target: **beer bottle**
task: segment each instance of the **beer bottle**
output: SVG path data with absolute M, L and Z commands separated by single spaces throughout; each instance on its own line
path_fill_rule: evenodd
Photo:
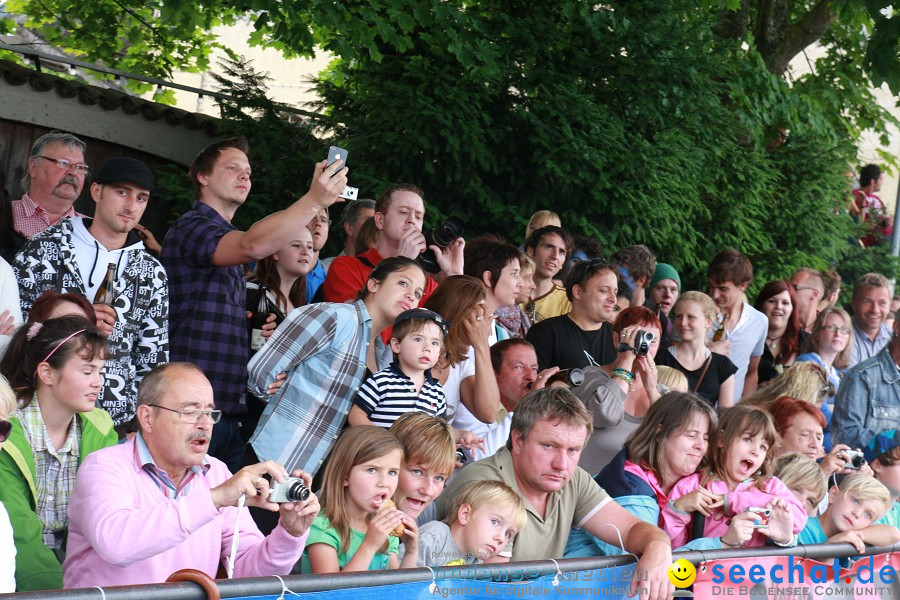
M 260 284 L 258 288 L 258 296 L 256 309 L 252 313 L 250 319 L 251 338 L 250 343 L 251 350 L 255 352 L 262 348 L 265 342 L 265 339 L 262 334 L 262 328 L 265 324 L 269 313 L 267 299 L 267 285 Z
M 726 326 L 729 316 L 730 315 L 724 314 L 723 315 L 722 321 L 720 326 L 715 332 L 712 339 L 713 342 L 718 342 L 723 340 L 727 338 Z
M 104 304 L 112 306 L 115 298 L 114 285 L 116 265 L 115 263 L 109 263 L 106 274 L 94 298 L 93 304 Z

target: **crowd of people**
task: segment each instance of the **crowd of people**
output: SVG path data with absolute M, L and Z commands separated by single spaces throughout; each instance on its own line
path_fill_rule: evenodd
M 11 225 L 0 270 L 0 592 L 161 582 L 183 567 L 238 577 L 439 566 L 632 553 L 639 557 L 634 585 L 648 598 L 667 598 L 672 550 L 844 541 L 858 548 L 900 542 L 900 327 L 890 281 L 872 272 L 855 282 L 849 313 L 836 305 L 841 283 L 837 273 L 802 267 L 787 280 L 767 282 L 751 305 L 746 292 L 753 280 L 752 262 L 737 249 L 723 249 L 707 265 L 708 290 L 683 290 L 680 273 L 642 244 L 619 249 L 606 260 L 597 241 L 575 237 L 550 210 L 533 215 L 520 248 L 499 236 L 425 236 L 425 193 L 413 184 L 392 185 L 377 198 L 344 204 L 338 229 L 345 237 L 340 256 L 320 257 L 349 172 L 342 161 L 316 163 L 308 193 L 241 232 L 231 222 L 251 191 L 252 171 L 246 141 L 221 141 L 201 151 L 189 169 L 197 201 L 158 242 L 139 222 L 155 191 L 154 173 L 132 158 L 111 158 L 92 179 L 80 138 L 52 131 L 31 148 L 23 197 L 8 204 Z M 91 219 L 72 208 L 88 179 L 95 210 Z

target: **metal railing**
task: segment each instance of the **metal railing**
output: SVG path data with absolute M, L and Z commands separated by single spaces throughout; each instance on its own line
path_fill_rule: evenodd
M 562 572 L 590 571 L 627 565 L 635 561 L 631 555 L 535 561 L 493 565 L 475 565 L 429 569 L 423 568 L 338 574 L 248 578 L 216 581 L 221 598 L 279 595 L 283 592 L 282 582 L 293 592 L 300 593 L 418 582 L 453 580 L 493 581 L 498 583 L 526 581 L 555 574 L 558 566 Z M 102 596 L 99 589 L 92 588 L 0 595 L 1 600 L 101 600 L 182 600 L 205 600 L 208 596 L 198 584 L 187 582 L 182 583 L 104 587 Z M 764 547 L 678 552 L 673 558 L 683 558 L 696 565 L 708 561 L 723 559 L 786 556 L 819 560 L 860 556 L 851 544 L 822 544 L 818 545 L 799 545 L 792 548 Z M 900 551 L 900 544 L 868 548 L 863 557 Z

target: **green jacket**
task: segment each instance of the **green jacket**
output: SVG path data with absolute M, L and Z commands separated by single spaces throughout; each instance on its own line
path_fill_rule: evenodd
M 35 464 L 32 450 L 19 420 L 11 416 L 12 430 L 9 438 L 0 449 L 0 500 L 6 508 L 13 528 L 16 551 L 16 582 L 18 592 L 62 588 L 62 567 L 53 551 L 43 544 L 42 523 L 36 512 Z M 90 412 L 77 415 L 80 420 L 81 431 L 79 462 L 91 452 L 117 443 L 117 437 L 111 417 L 103 409 L 96 408 Z

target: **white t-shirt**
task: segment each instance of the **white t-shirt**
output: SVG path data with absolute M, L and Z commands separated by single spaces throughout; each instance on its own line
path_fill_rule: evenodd
M 728 355 L 731 360 L 738 369 L 734 376 L 734 404 L 738 403 L 741 399 L 750 360 L 763 354 L 765 341 L 768 331 L 768 321 L 766 315 L 744 302 L 742 306 L 741 317 L 733 330 L 727 332 L 727 338 L 730 342 L 730 351 Z M 710 332 L 715 332 L 721 324 L 721 314 L 710 329 Z
M 15 562 L 16 551 L 11 524 L 8 515 L 2 502 L 0 502 L 0 594 L 5 593 L 14 593 L 16 589 L 15 573 L 16 569 L 16 560 Z
M 484 423 L 477 419 L 464 405 L 459 404 L 452 426 L 458 429 L 467 430 L 484 439 L 485 452 L 477 448 L 468 451 L 472 456 L 473 460 L 479 460 L 492 455 L 507 442 L 511 426 L 512 413 L 505 413 L 501 420 L 490 423 Z

